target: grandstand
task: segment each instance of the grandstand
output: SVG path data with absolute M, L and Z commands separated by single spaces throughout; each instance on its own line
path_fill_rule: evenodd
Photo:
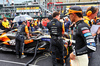
M 1 5 L 0 3 L 0 18 L 4 18 L 2 17 L 5 16 L 9 18 L 13 18 L 17 15 L 23 14 L 27 14 L 31 16 L 32 17 L 48 17 L 49 15 L 49 13 L 53 13 L 54 11 L 58 11 L 62 14 L 60 15 L 63 16 L 67 13 L 67 9 L 72 5 L 78 5 L 82 7 L 83 11 L 85 11 L 88 5 L 89 6 L 94 5 L 95 7 L 99 7 L 99 3 L 100 3 L 98 0 L 85 0 L 87 1 L 83 0 L 35 0 L 35 2 L 31 1 L 27 1 L 22 3 L 18 3 L 17 5 L 17 3 L 12 6 L 13 5 L 9 6 L 5 6 L 7 5 L 5 3 L 4 6 L 5 4 L 4 8 L 2 3 Z

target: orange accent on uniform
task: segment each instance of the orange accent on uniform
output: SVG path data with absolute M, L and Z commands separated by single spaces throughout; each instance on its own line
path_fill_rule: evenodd
M 63 63 L 65 63 L 65 60 L 63 58 Z
M 68 47 L 67 49 L 67 56 L 69 54 Z
M 63 57 L 66 58 L 66 56 Z
M 24 55 L 24 53 L 21 54 Z
M 71 66 L 73 66 L 71 64 L 71 60 L 69 61 L 70 65 Z
M 67 52 L 67 56 L 69 54 L 68 50 L 69 49 L 65 47 Z M 65 46 L 65 45 L 64 44 L 64 46 Z
M 89 26 L 90 26 L 89 21 L 92 21 L 86 16 L 82 17 L 84 18 L 84 22 Z M 93 22 L 90 23 L 93 24 Z
M 64 24 L 63 22 L 62 29 L 62 34 L 66 33 L 65 32 L 65 29 Z
M 59 60 L 61 59 L 57 58 L 55 59 Z
M 25 26 L 25 32 L 28 33 L 29 33 L 28 28 L 29 27 Z

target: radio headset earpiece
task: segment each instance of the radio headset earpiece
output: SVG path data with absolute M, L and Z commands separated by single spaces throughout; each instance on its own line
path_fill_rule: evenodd
M 86 13 L 88 17 L 89 16 L 91 15 L 93 10 L 94 10 L 94 9 L 93 5 L 88 11 L 88 12 Z

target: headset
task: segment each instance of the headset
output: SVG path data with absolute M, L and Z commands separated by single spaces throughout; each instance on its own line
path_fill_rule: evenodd
M 93 13 L 94 7 L 92 5 L 91 8 L 87 11 L 86 15 L 89 16 Z

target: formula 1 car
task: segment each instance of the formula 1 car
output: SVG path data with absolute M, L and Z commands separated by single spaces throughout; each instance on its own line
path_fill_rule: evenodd
M 50 40 L 51 36 L 50 35 L 46 35 L 43 33 L 39 31 L 33 31 L 35 32 L 31 33 L 31 38 L 29 39 L 26 38 L 24 41 L 25 44 L 24 53 L 35 53 L 35 49 L 37 44 L 38 44 L 37 53 L 44 52 L 45 51 L 49 51 L 50 45 Z M 15 30 L 12 30 L 6 33 L 2 30 L 0 30 L 0 50 L 2 51 L 6 51 L 15 52 L 15 38 L 17 30 L 18 29 L 13 29 Z M 69 52 L 67 46 L 66 48 L 66 44 L 64 44 L 65 48 L 64 46 L 64 53 L 65 57 L 68 56 Z M 70 40 L 66 39 L 66 38 L 68 38 L 68 36 L 66 33 L 64 38 L 63 36 L 64 42 L 65 43 Z M 59 57 L 60 56 L 56 57 L 59 58 Z
M 39 43 L 38 48 L 39 51 L 37 52 L 43 51 L 47 51 L 49 49 L 50 41 L 50 36 L 49 35 L 45 35 L 38 31 L 36 31 L 31 34 L 33 34 L 30 39 L 26 39 L 24 40 L 25 46 L 25 48 L 24 52 L 27 53 L 34 53 L 34 50 L 37 43 Z M 6 33 L 3 31 L 0 32 L 0 50 L 4 51 L 8 51 L 15 52 L 15 38 L 17 30 L 18 29 L 13 29 L 15 30 L 12 30 Z

